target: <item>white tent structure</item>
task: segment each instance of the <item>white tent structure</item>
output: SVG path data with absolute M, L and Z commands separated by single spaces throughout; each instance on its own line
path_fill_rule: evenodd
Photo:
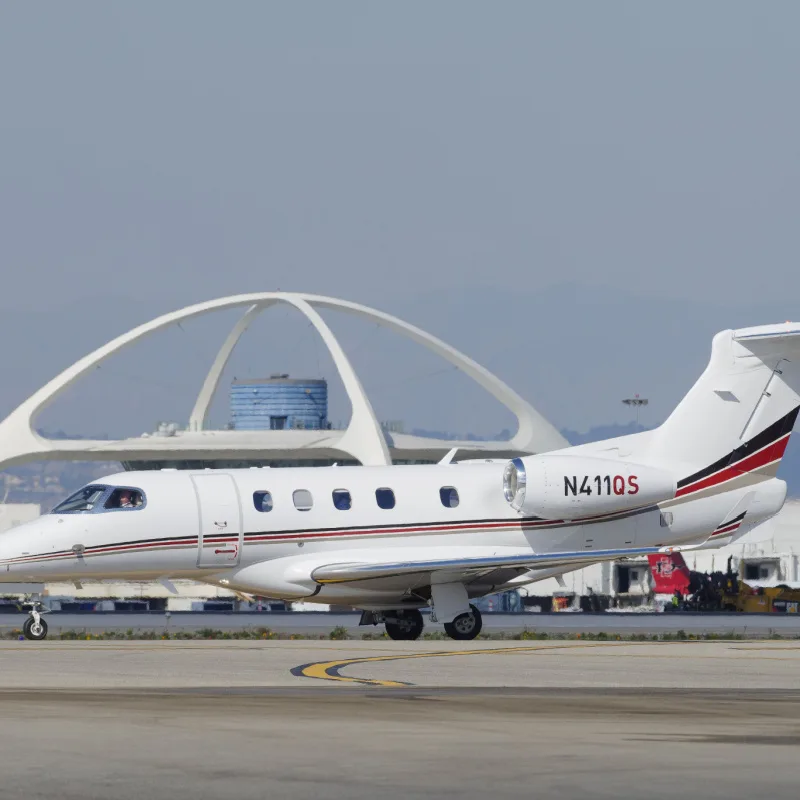
M 254 458 L 314 462 L 326 459 L 353 460 L 365 465 L 380 465 L 400 461 L 436 461 L 457 446 L 461 457 L 510 457 L 562 448 L 568 444 L 555 428 L 509 386 L 473 360 L 428 333 L 397 318 L 368 307 L 341 299 L 301 293 L 265 292 L 227 297 L 196 304 L 159 317 L 119 336 L 73 364 L 32 395 L 0 423 L 0 469 L 17 464 L 41 460 L 117 460 L 127 463 L 173 463 L 180 460 L 205 461 Z M 231 308 L 245 308 L 245 312 L 222 345 L 205 378 L 190 415 L 188 430 L 173 430 L 121 440 L 50 440 L 37 433 L 34 426 L 40 412 L 75 382 L 109 358 L 143 338 L 188 319 Z M 364 318 L 407 337 L 434 352 L 468 375 L 515 414 L 519 428 L 511 440 L 502 442 L 446 441 L 383 431 L 365 391 L 338 340 L 319 313 L 318 309 L 331 309 Z M 280 304 L 291 306 L 309 320 L 329 350 L 351 404 L 352 414 L 345 430 L 220 431 L 207 429 L 208 413 L 227 362 L 240 339 L 254 319 L 265 310 Z

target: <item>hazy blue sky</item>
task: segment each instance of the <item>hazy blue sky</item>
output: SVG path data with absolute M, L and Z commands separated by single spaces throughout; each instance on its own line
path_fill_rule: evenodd
M 329 293 L 372 304 L 425 326 L 496 370 L 558 424 L 578 428 L 629 417 L 618 398 L 637 389 L 652 396 L 651 422 L 662 418 L 702 367 L 714 329 L 800 316 L 800 103 L 800 4 L 793 2 L 608 2 L 192 3 L 4 3 L 0 9 L 0 323 L 4 357 L 0 412 L 5 413 L 63 366 L 117 333 L 162 311 L 219 295 L 278 288 Z M 49 426 L 140 433 L 161 417 L 184 419 L 226 319 L 197 326 L 197 340 L 177 331 L 116 361 L 48 413 Z M 330 317 L 350 347 L 382 417 L 403 417 L 409 424 L 490 433 L 510 423 L 495 405 L 430 359 L 382 334 Z M 261 374 L 278 369 L 329 375 L 330 364 L 306 328 L 286 314 L 264 322 L 238 356 L 233 371 Z M 347 417 L 347 404 L 334 397 L 332 417 Z

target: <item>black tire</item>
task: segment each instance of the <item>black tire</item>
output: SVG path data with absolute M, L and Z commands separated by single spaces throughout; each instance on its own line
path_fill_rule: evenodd
M 476 606 L 471 604 L 470 607 L 471 611 L 467 613 L 459 615 L 452 622 L 444 624 L 445 631 L 449 637 L 455 640 L 471 640 L 476 638 L 480 634 L 482 627 L 482 618 L 481 613 Z
M 412 641 L 418 639 L 422 633 L 424 625 L 423 617 L 420 611 L 416 609 L 403 609 L 391 614 L 394 619 L 385 621 L 385 627 L 387 635 L 393 640 L 408 641 Z
M 46 638 L 48 629 L 47 623 L 42 618 L 37 625 L 35 622 L 33 617 L 28 617 L 23 626 L 22 631 L 26 639 L 36 641 L 40 641 Z

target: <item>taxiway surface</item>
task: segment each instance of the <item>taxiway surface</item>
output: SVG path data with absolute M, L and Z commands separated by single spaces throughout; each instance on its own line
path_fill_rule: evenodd
M 759 795 L 794 799 L 798 792 L 797 748 L 800 741 L 800 647 L 794 642 L 699 642 L 677 643 L 580 642 L 362 642 L 254 641 L 58 642 L 0 642 L 0 753 L 0 797 L 128 798 L 355 798 L 517 798 L 521 796 L 670 799 L 680 792 L 708 799 Z

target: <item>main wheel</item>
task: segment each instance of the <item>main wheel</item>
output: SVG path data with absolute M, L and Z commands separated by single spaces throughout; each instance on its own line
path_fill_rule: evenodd
M 460 615 L 451 622 L 444 624 L 445 631 L 449 637 L 455 640 L 471 640 L 476 638 L 480 634 L 482 627 L 482 617 L 480 612 L 476 606 L 471 604 L 470 607 L 471 611 Z
M 423 631 L 424 624 L 421 612 L 416 609 L 403 609 L 393 613 L 393 619 L 385 621 L 385 627 L 387 635 L 394 640 L 417 640 Z
M 41 618 L 37 623 L 33 617 L 28 617 L 23 626 L 22 631 L 26 639 L 37 641 L 45 639 L 47 635 L 48 627 L 46 622 Z

